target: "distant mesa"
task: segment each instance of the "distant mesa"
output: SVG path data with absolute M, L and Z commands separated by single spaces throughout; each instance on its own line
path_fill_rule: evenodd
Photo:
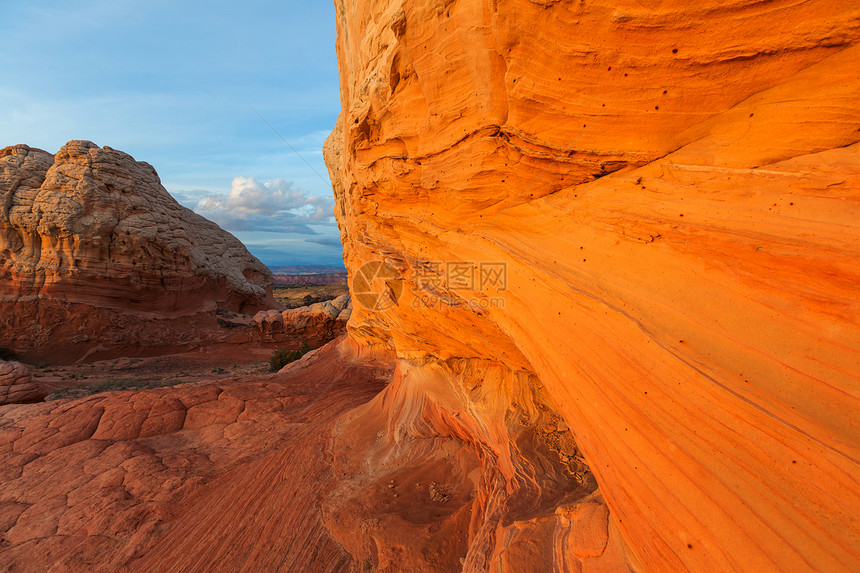
M 123 354 L 182 350 L 225 338 L 222 318 L 227 312 L 252 315 L 261 310 L 280 308 L 272 296 L 272 273 L 235 238 L 220 227 L 177 203 L 162 185 L 154 167 L 125 153 L 87 141 L 70 141 L 55 155 L 22 144 L 0 149 L 0 347 L 9 347 L 24 359 L 58 361 L 104 358 Z
M 273 282 L 275 286 L 290 287 L 294 286 L 313 285 L 317 286 L 344 283 L 348 280 L 348 274 L 344 266 L 322 265 L 291 265 L 287 266 L 269 266 L 273 274 Z
M 279 286 L 320 285 L 325 285 L 345 283 L 348 276 L 346 270 L 341 272 L 319 273 L 295 274 L 275 274 L 273 279 L 274 285 Z
M 332 265 L 286 265 L 282 266 L 269 266 L 274 275 L 306 275 L 347 274 L 346 268 L 342 265 L 338 266 Z

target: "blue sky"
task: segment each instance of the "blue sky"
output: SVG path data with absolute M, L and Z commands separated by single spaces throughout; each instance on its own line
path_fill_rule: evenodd
M 218 222 L 246 243 L 251 251 L 268 264 L 342 264 L 338 230 L 331 216 L 331 187 L 321 153 L 322 144 L 333 127 L 340 107 L 335 49 L 335 19 L 332 1 L 250 1 L 78 0 L 74 2 L 51 1 L 3 2 L 0 41 L 4 62 L 0 91 L 0 147 L 21 143 L 55 152 L 69 139 L 86 139 L 118 149 L 155 166 L 165 187 L 183 204 Z M 261 115 L 311 164 L 309 168 L 257 114 Z

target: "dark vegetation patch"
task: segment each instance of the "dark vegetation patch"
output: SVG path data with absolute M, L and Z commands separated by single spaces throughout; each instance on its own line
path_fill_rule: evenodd
M 275 351 L 270 360 L 270 371 L 274 372 L 278 371 L 288 364 L 300 359 L 306 354 L 312 350 L 307 344 L 303 344 L 299 349 L 293 350 L 282 348 Z

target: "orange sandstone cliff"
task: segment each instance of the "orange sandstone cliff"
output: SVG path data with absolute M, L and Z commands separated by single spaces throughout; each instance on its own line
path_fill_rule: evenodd
M 397 354 L 395 379 L 378 398 L 348 415 L 336 430 L 333 453 L 341 482 L 324 506 L 325 523 L 364 568 L 385 571 L 856 571 L 860 565 L 860 410 L 858 406 L 860 243 L 857 202 L 860 197 L 860 6 L 846 1 L 659 3 L 538 0 L 336 0 L 342 113 L 325 147 L 356 304 L 348 328 L 354 341 Z

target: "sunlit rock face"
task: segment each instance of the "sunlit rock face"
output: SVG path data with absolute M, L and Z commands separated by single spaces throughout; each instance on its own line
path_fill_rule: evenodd
M 281 311 L 273 309 L 259 312 L 252 318 L 257 337 L 262 343 L 276 343 L 297 348 L 304 344 L 313 347 L 318 347 L 344 334 L 352 306 L 349 295 L 342 295 L 334 299 L 305 306 Z
M 154 168 L 121 152 L 84 141 L 71 141 L 55 155 L 21 145 L 0 149 L 0 345 L 14 348 L 21 355 L 35 359 L 65 360 L 150 349 L 185 349 L 211 337 L 207 329 L 217 329 L 216 310 L 250 313 L 278 306 L 271 297 L 272 274 L 233 236 L 176 202 L 162 186 Z
M 619 571 L 851 571 L 860 563 L 860 434 L 858 408 L 860 241 L 857 207 L 860 196 L 860 8 L 850 2 L 640 2 L 336 0 L 342 113 L 326 147 L 355 305 L 348 327 L 354 341 L 395 352 L 399 361 L 394 381 L 382 395 L 344 420 L 333 446 L 342 482 L 326 507 L 327 523 L 361 566 L 394 571 Z

